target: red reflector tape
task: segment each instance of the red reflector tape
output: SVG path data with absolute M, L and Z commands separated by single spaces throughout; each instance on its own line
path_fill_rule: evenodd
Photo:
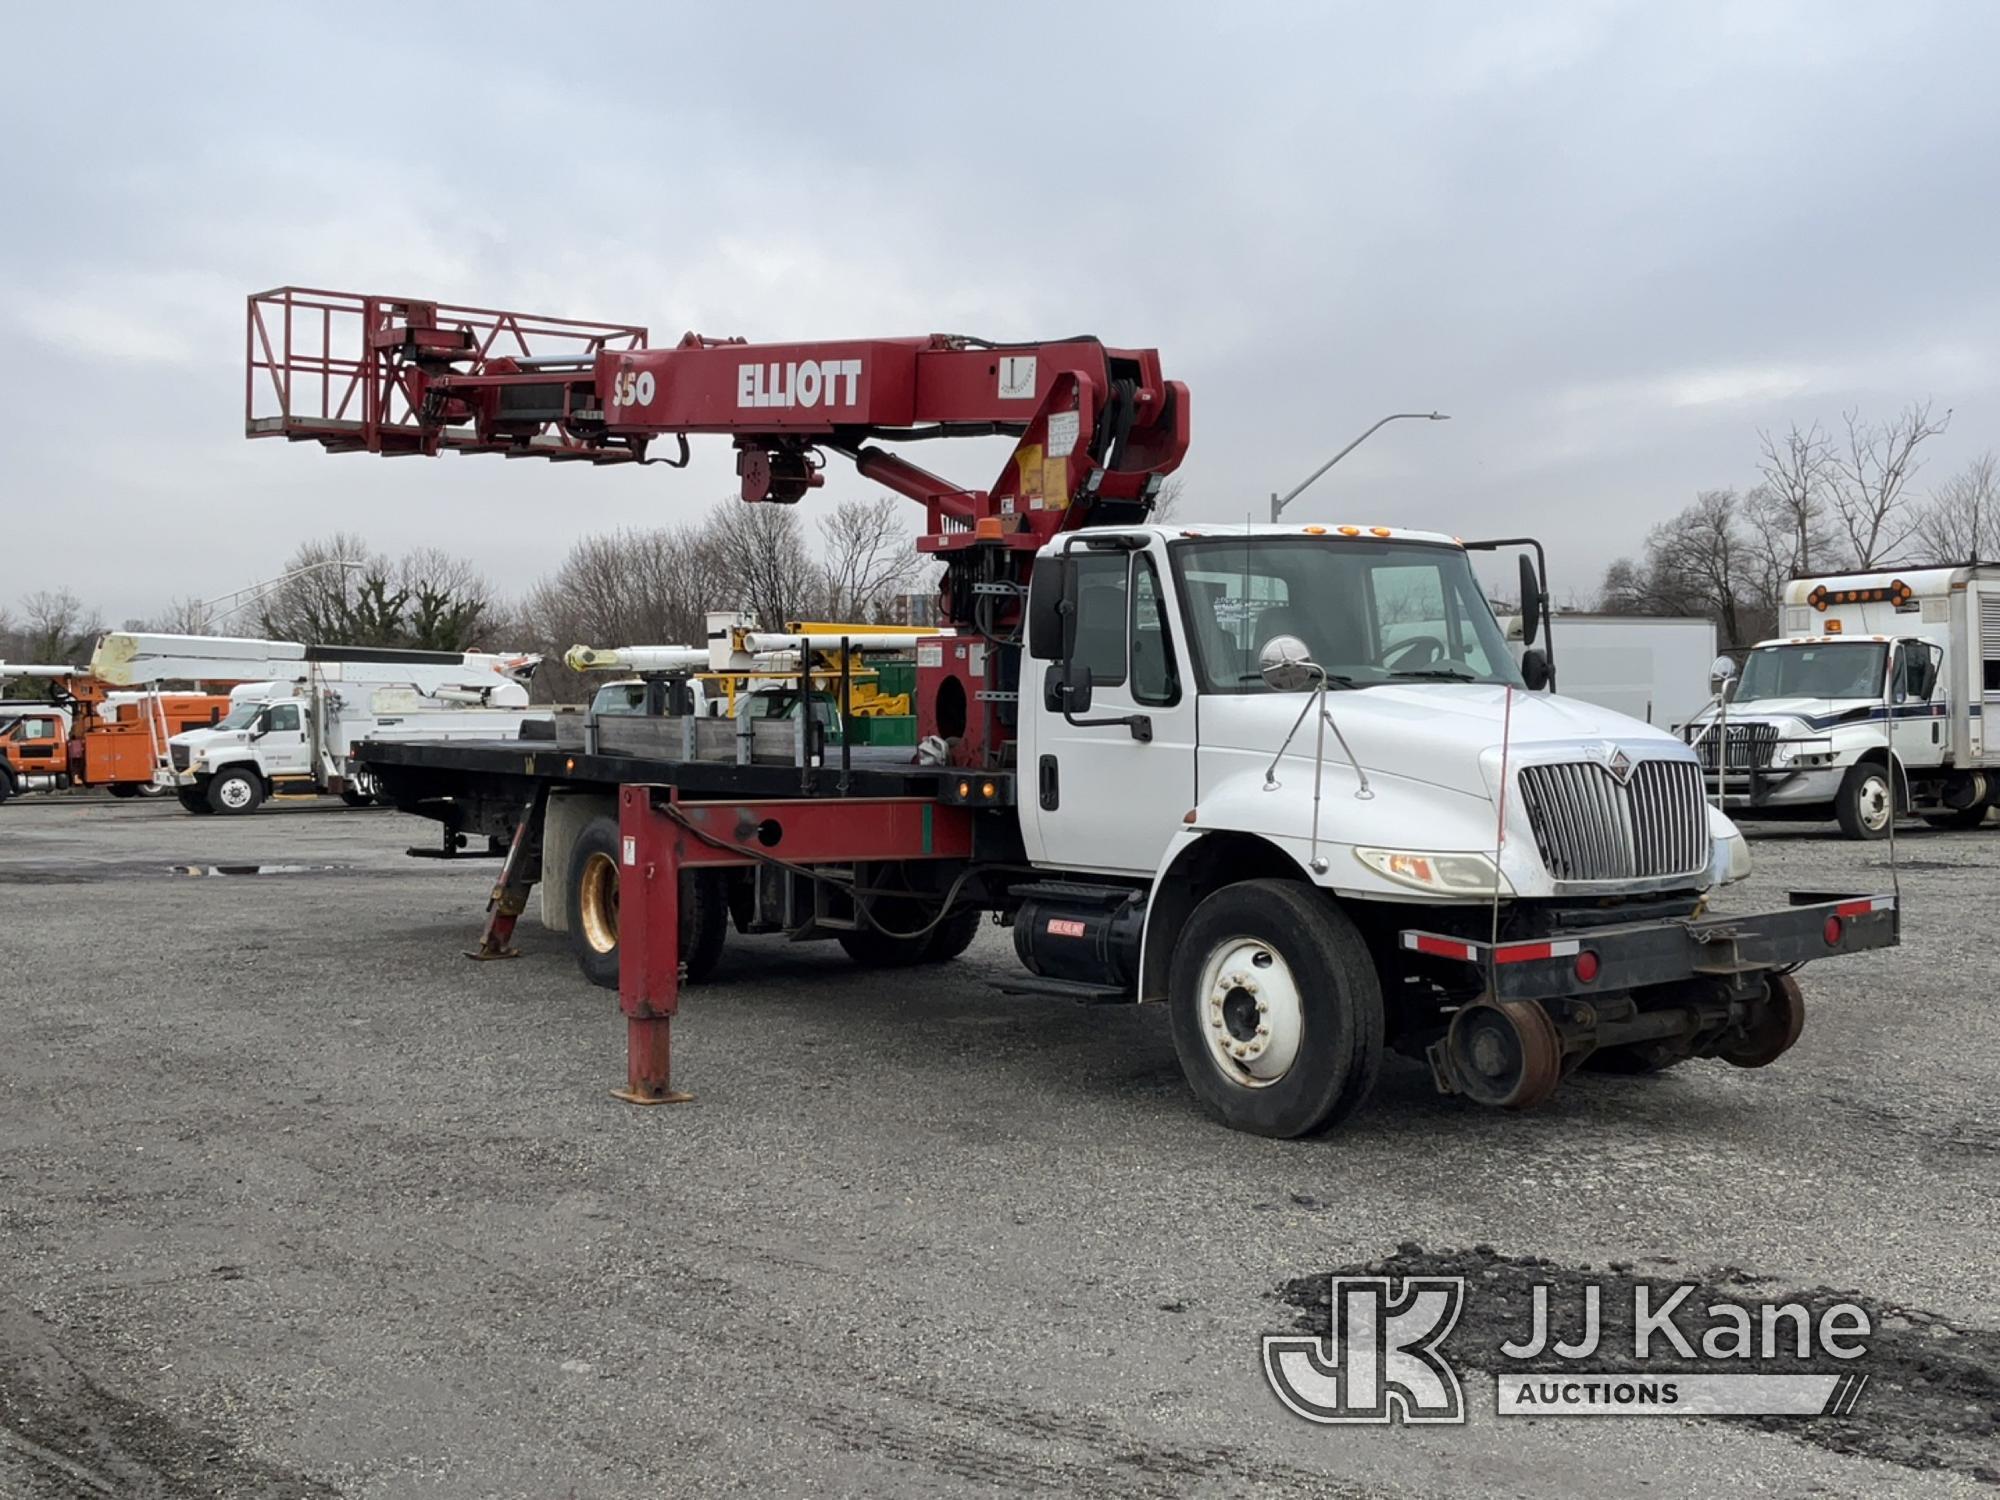
M 1575 940 L 1503 945 L 1494 951 L 1494 961 L 1501 964 L 1528 961 L 1544 960 L 1549 958 L 1576 955 L 1580 948 L 1580 942 Z
M 1462 941 L 1447 939 L 1429 934 L 1405 932 L 1402 937 L 1405 946 L 1421 953 L 1465 961 L 1472 961 L 1476 955 L 1474 945 Z
M 1888 909 L 1893 905 L 1893 897 L 1874 897 L 1840 903 L 1835 907 L 1835 914 L 1842 917 L 1852 917 Z

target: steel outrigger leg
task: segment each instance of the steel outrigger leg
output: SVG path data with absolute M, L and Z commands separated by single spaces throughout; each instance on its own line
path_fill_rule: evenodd
M 619 941 L 619 1000 L 628 1025 L 628 1073 L 625 1087 L 612 1090 L 613 1097 L 638 1106 L 691 1102 L 693 1095 L 671 1087 L 671 1024 L 678 1007 L 680 960 L 678 949 L 681 831 L 677 824 L 653 811 L 649 786 L 625 786 L 620 789 Z
M 537 786 L 517 827 L 487 905 L 488 918 L 477 949 L 468 951 L 467 956 L 476 960 L 518 958 L 519 951 L 509 945 L 515 926 L 540 875 L 548 789 L 545 782 Z

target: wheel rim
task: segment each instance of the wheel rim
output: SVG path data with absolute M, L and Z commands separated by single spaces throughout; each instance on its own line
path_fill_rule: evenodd
M 1872 774 L 1863 779 L 1857 792 L 1856 805 L 1857 814 L 1864 827 L 1872 831 L 1885 829 L 1890 819 L 1888 782 L 1884 776 Z
M 1240 937 L 1223 941 L 1214 948 L 1203 966 L 1200 984 L 1202 1032 L 1212 1059 L 1222 1075 L 1241 1086 L 1255 1088 L 1274 1085 L 1290 1071 L 1300 1051 L 1304 1028 L 1302 995 L 1288 965 L 1276 949 L 1260 939 Z
M 218 791 L 219 798 L 224 805 L 233 810 L 240 810 L 248 806 L 251 799 L 252 789 L 250 783 L 242 777 L 230 777 L 223 782 Z
M 579 916 L 583 935 L 594 951 L 607 954 L 616 948 L 618 940 L 618 866 L 608 854 L 592 853 L 586 862 L 579 887 Z

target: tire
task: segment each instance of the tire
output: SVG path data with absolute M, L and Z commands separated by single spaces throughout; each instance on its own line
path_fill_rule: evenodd
M 350 787 L 344 787 L 338 795 L 345 805 L 352 808 L 364 808 L 375 804 L 377 799 L 370 793 L 355 790 Z
M 124 800 L 132 799 L 141 795 L 141 784 L 128 783 L 112 783 L 106 789 L 112 797 Z
M 915 937 L 898 935 L 924 928 L 933 914 L 921 902 L 905 897 L 876 897 L 861 920 L 866 923 L 878 918 L 890 931 L 868 926 L 837 933 L 837 941 L 852 961 L 865 968 L 899 969 L 948 960 L 965 950 L 977 928 L 975 912 L 967 930 L 960 931 L 966 916 L 956 913 Z
M 210 811 L 224 815 L 245 815 L 255 812 L 264 799 L 264 788 L 258 776 L 246 768 L 240 766 L 227 769 L 213 776 L 207 785 L 206 798 Z
M 212 812 L 204 790 L 197 787 L 178 787 L 174 789 L 176 798 L 182 808 L 191 814 L 208 815 Z
M 951 913 L 933 930 L 922 962 L 928 964 L 947 962 L 961 956 L 975 939 L 985 918 L 985 913 L 976 907 Z
M 0 766 L 0 803 L 5 803 L 14 793 L 14 785 L 11 774 L 4 766 Z
M 1861 762 L 1850 768 L 1844 777 L 1836 797 L 1836 817 L 1843 834 L 1851 840 L 1870 841 L 1881 839 L 1888 834 L 1892 813 L 1884 814 L 1890 799 L 1890 774 L 1880 762 Z
M 619 985 L 618 896 L 620 838 L 617 818 L 602 815 L 592 820 L 574 843 L 567 877 L 565 901 L 570 948 L 581 973 L 594 985 L 615 990 Z M 722 870 L 683 871 L 680 890 L 679 950 L 688 983 L 699 982 L 713 970 L 722 953 L 728 925 Z
M 1379 981 L 1365 943 L 1349 918 L 1323 892 L 1298 882 L 1263 879 L 1228 885 L 1206 897 L 1195 909 L 1174 947 L 1167 990 L 1174 1047 L 1190 1086 L 1208 1110 L 1232 1128 L 1270 1137 L 1294 1138 L 1329 1129 L 1358 1109 L 1375 1084 L 1383 1045 L 1384 1009 Z M 1265 992 L 1253 995 L 1256 985 L 1231 983 L 1265 970 Z M 1236 1046 L 1257 1049 L 1242 1059 L 1226 1050 Z

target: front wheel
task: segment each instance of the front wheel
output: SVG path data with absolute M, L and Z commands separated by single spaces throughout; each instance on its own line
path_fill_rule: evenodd
M 1385 1013 L 1377 974 L 1360 933 L 1327 895 L 1304 883 L 1264 879 L 1225 886 L 1199 903 L 1174 948 L 1168 984 L 1171 1031 L 1182 1069 L 1198 1098 L 1227 1125 L 1252 1133 L 1288 1139 L 1328 1129 L 1358 1109 L 1374 1085 L 1382 1047 Z
M 265 798 L 261 781 L 254 772 L 242 767 L 234 767 L 218 773 L 210 780 L 206 795 L 210 811 L 226 815 L 242 815 L 254 812 Z
M 1879 762 L 1862 762 L 1850 768 L 1843 779 L 1836 800 L 1836 816 L 1840 827 L 1848 839 L 1868 841 L 1880 839 L 1887 835 L 1894 815 L 1890 778 L 1887 768 Z

